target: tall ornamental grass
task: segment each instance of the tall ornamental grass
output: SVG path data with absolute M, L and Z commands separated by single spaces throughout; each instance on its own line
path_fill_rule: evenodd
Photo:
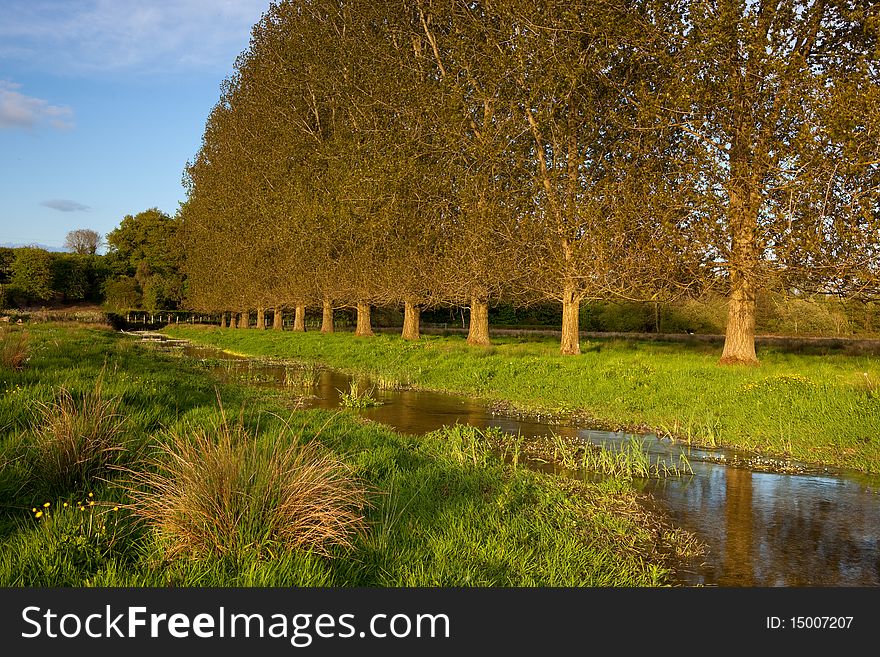
M 196 558 L 225 557 L 276 557 L 290 550 L 303 550 L 330 557 L 336 548 L 352 548 L 355 537 L 365 531 L 366 491 L 345 464 L 314 445 L 303 442 L 287 428 L 270 435 L 253 435 L 240 424 L 230 424 L 222 413 L 216 418 L 171 433 L 160 441 L 157 451 L 142 470 L 131 473 L 134 484 L 129 491 L 133 512 L 153 528 L 168 557 L 185 556 Z

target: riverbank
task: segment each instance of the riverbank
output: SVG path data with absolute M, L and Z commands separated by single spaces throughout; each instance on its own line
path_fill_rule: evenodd
M 112 331 L 47 324 L 10 330 L 26 333 L 26 358 L 0 366 L 0 586 L 658 586 L 675 582 L 674 567 L 696 545 L 690 536 L 645 510 L 626 480 L 609 478 L 600 484 L 575 482 L 502 463 L 478 435 L 459 430 L 420 437 L 405 436 L 343 412 L 289 410 L 281 395 L 239 384 L 222 384 L 201 368 Z M 262 466 L 289 457 L 300 470 L 303 460 L 333 465 L 332 476 L 322 481 L 311 517 L 343 531 L 345 540 L 298 544 L 285 534 L 270 532 L 275 514 L 290 513 L 289 505 L 273 506 L 271 472 L 288 472 Z M 234 522 L 224 524 L 216 517 L 225 507 L 208 504 L 222 499 L 237 509 Z M 337 511 L 324 509 L 330 484 L 342 486 Z
M 408 343 L 388 334 L 359 339 L 348 333 L 325 334 L 187 327 L 164 329 L 165 334 L 248 356 L 319 363 L 351 373 L 367 375 L 386 384 L 471 395 L 527 413 L 555 414 L 561 419 L 602 428 L 658 433 L 696 445 L 729 447 L 771 456 L 874 473 L 880 472 L 880 360 L 869 355 L 794 353 L 769 345 L 759 349 L 760 368 L 719 367 L 717 346 L 711 344 L 609 339 L 582 341 L 582 354 L 576 357 L 560 357 L 555 340 L 533 336 L 494 338 L 492 348 L 471 348 L 462 337 L 429 335 Z

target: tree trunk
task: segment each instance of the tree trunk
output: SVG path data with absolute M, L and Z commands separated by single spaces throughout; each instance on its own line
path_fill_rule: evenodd
M 374 334 L 371 327 L 370 312 L 370 307 L 369 303 L 359 302 L 357 304 L 357 321 L 355 335 L 365 337 L 373 336 Z
M 410 301 L 405 301 L 403 330 L 401 336 L 404 340 L 418 340 L 420 337 L 420 308 Z
M 755 365 L 759 364 L 756 354 L 755 345 L 755 314 L 756 300 L 754 288 L 748 280 L 735 272 L 732 278 L 732 289 L 728 305 L 728 314 L 724 346 L 720 363 L 726 365 Z
M 220 328 L 226 328 L 226 313 L 224 312 L 220 314 Z
M 295 312 L 294 325 L 293 330 L 297 332 L 305 332 L 305 304 L 296 304 L 295 308 Z
M 273 314 L 273 330 L 283 330 L 283 310 L 279 307 L 275 307 Z
M 256 328 L 261 330 L 265 329 L 265 310 L 262 308 L 257 308 L 256 324 Z
M 757 243 L 758 212 L 762 201 L 757 191 L 758 186 L 751 173 L 747 162 L 741 157 L 731 159 L 731 181 L 728 188 L 729 202 L 728 209 L 731 232 L 730 282 L 731 290 L 728 305 L 728 315 L 723 352 L 719 362 L 724 365 L 759 365 L 755 349 L 755 314 L 756 309 L 755 278 L 758 274 L 759 253 Z
M 322 333 L 334 333 L 334 324 L 333 309 L 330 300 L 326 299 L 323 301 L 322 318 L 322 323 L 320 331 Z
M 242 311 L 239 316 L 238 328 L 245 329 L 249 328 L 249 311 Z
M 580 354 L 579 334 L 579 312 L 580 300 L 576 298 L 572 289 L 566 288 L 563 292 L 562 326 L 560 352 L 563 355 L 576 355 Z
M 229 315 L 229 327 L 234 329 L 237 328 L 237 324 L 236 319 L 237 317 L 235 312 L 230 312 Z
M 487 346 L 491 345 L 489 334 L 488 309 L 488 300 L 472 295 L 470 307 L 470 315 L 469 330 L 467 340 L 467 344 L 478 346 Z

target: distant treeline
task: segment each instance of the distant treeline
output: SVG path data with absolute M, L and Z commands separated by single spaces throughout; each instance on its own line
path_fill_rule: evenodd
M 38 247 L 0 248 L 0 309 L 18 309 L 86 303 L 104 304 L 109 309 L 143 309 L 149 311 L 179 308 L 185 293 L 185 278 L 181 271 L 183 255 L 177 237 L 179 221 L 155 208 L 133 215 L 126 216 L 117 228 L 107 235 L 107 254 L 51 252 Z

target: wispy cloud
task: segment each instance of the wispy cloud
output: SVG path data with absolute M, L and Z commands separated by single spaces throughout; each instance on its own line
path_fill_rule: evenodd
M 73 111 L 70 107 L 53 105 L 46 100 L 26 95 L 20 92 L 21 85 L 8 81 L 0 80 L 0 128 L 20 128 L 29 129 L 45 123 L 57 129 L 64 130 L 72 128 Z
M 82 212 L 89 211 L 90 207 L 75 201 L 66 199 L 52 199 L 41 202 L 40 205 L 54 209 L 63 212 Z
M 251 27 L 269 6 L 269 0 L 88 0 L 73 2 L 66 0 L 4 0 L 3 19 L 0 28 L 0 59 L 14 60 L 55 73 L 148 72 L 174 73 L 203 69 L 225 71 L 230 69 L 236 55 L 247 46 Z

